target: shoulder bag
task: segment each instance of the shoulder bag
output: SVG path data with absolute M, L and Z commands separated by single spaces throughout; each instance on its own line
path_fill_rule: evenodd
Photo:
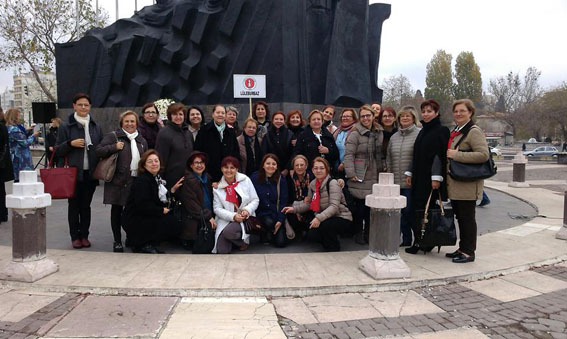
M 195 254 L 210 254 L 214 247 L 215 241 L 215 232 L 212 228 L 210 224 L 204 217 L 202 210 L 201 211 L 200 218 L 199 227 L 197 231 L 197 235 L 194 241 L 192 253 Z
M 93 178 L 107 182 L 111 182 L 114 176 L 116 168 L 118 155 L 120 151 L 118 151 L 113 153 L 109 156 L 105 158 L 100 159 L 93 174 Z M 118 142 L 117 136 L 115 132 L 112 132 L 116 138 L 116 142 Z
M 481 163 L 467 163 L 459 162 L 453 159 L 449 159 L 449 175 L 455 180 L 468 182 L 480 180 L 489 178 L 493 176 L 497 173 L 497 168 L 492 157 L 492 154 L 489 147 L 488 151 L 489 155 L 489 159 L 485 162 Z M 463 136 L 455 146 L 455 148 L 465 139 L 468 133 Z
M 64 167 L 53 168 L 53 158 L 55 154 L 54 150 L 49 160 L 48 168 L 40 169 L 40 178 L 44 185 L 44 189 L 45 193 L 49 193 L 53 199 L 64 199 L 73 198 L 75 194 L 75 190 L 77 175 L 77 167 L 69 167 L 68 162 L 68 157 L 65 155 L 64 162 Z

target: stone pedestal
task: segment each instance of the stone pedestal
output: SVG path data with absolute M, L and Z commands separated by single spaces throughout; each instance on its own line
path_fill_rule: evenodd
M 526 165 L 528 161 L 526 157 L 519 151 L 514 157 L 512 161 L 513 167 L 513 180 L 509 184 L 510 187 L 525 188 L 529 187 L 529 184 L 525 182 Z
M 563 227 L 557 232 L 556 237 L 557 239 L 566 240 L 567 240 L 567 191 L 565 191 L 564 196 L 564 208 Z
M 399 256 L 400 232 L 400 225 L 401 209 L 406 206 L 406 198 L 400 195 L 400 189 L 399 185 L 394 185 L 394 178 L 392 173 L 380 173 L 379 178 L 379 183 L 373 185 L 373 190 L 372 194 L 366 197 L 366 206 L 371 207 L 369 237 L 369 254 L 359 262 L 359 268 L 375 279 L 390 279 L 410 277 L 411 273 L 409 268 Z
M 28 282 L 34 282 L 58 270 L 58 265 L 46 257 L 46 207 L 51 206 L 51 196 L 44 193 L 43 183 L 37 181 L 37 175 L 35 171 L 20 171 L 20 182 L 13 185 L 13 194 L 6 196 L 6 206 L 12 209 L 12 262 L 0 271 L 0 279 Z

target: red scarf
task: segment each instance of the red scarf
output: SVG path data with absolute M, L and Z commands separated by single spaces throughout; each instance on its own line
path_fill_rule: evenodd
M 236 181 L 232 184 L 228 184 L 225 189 L 226 195 L 226 201 L 234 203 L 236 205 L 238 205 L 238 199 L 237 194 L 235 189 L 237 185 L 238 187 L 239 182 L 237 181 Z
M 462 131 L 457 131 L 455 130 L 451 132 L 450 137 L 448 143 L 448 149 L 451 149 L 451 145 L 454 138 L 462 133 L 460 132 Z
M 314 211 L 315 212 L 319 212 L 320 210 L 320 188 L 321 182 L 318 180 L 316 180 L 316 184 L 315 193 L 313 194 L 312 199 L 310 206 L 310 210 Z

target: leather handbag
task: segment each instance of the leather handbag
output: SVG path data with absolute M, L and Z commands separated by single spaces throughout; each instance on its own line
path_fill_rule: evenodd
M 93 178 L 107 182 L 111 182 L 114 176 L 116 169 L 117 162 L 119 151 L 113 153 L 109 156 L 100 160 L 99 161 L 93 173 Z M 115 132 L 112 132 L 116 138 L 116 142 L 118 142 L 117 136 Z
M 480 163 L 464 163 L 449 159 L 449 174 L 454 180 L 467 182 L 485 179 L 489 178 L 493 176 L 497 173 L 497 168 L 492 157 L 492 154 L 489 148 L 489 158 L 486 162 Z
M 263 225 L 257 217 L 253 216 L 249 216 L 247 220 L 245 220 L 244 225 L 245 232 L 248 234 L 254 234 L 259 235 L 263 233 L 264 231 L 264 227 Z
M 215 241 L 215 232 L 212 228 L 209 222 L 205 220 L 203 213 L 201 212 L 199 226 L 197 231 L 197 235 L 194 241 L 192 253 L 195 254 L 210 254 L 214 247 Z
M 53 199 L 66 199 L 74 197 L 77 177 L 77 167 L 69 167 L 68 162 L 68 157 L 65 155 L 64 163 L 64 167 L 53 168 L 53 158 L 55 154 L 55 150 L 51 155 L 48 168 L 40 169 L 40 178 L 44 185 L 44 189 L 45 193 L 49 193 Z
M 416 210 L 421 231 L 416 237 L 420 248 L 424 250 L 429 250 L 436 246 L 439 248 L 442 246 L 452 246 L 456 244 L 457 239 L 453 209 L 446 209 L 443 205 L 440 192 L 437 189 L 440 209 L 429 209 L 433 193 L 433 189 L 430 194 L 424 210 Z

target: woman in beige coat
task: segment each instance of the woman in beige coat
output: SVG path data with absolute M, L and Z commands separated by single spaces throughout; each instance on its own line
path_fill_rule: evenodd
M 445 254 L 456 263 L 463 263 L 475 261 L 475 256 L 477 233 L 477 227 L 475 214 L 476 200 L 482 198 L 484 180 L 470 181 L 457 181 L 451 177 L 448 169 L 447 181 L 448 193 L 455 214 L 458 221 L 460 237 L 459 248 L 456 252 Z M 476 164 L 486 162 L 489 158 L 488 146 L 483 131 L 471 121 L 475 111 L 473 103 L 468 99 L 462 99 L 453 102 L 453 117 L 457 125 L 450 135 L 447 158 L 458 162 Z
M 320 241 L 326 251 L 340 251 L 340 243 L 337 235 L 344 233 L 350 228 L 352 220 L 352 216 L 349 210 L 346 206 L 346 201 L 342 192 L 342 189 L 338 181 L 330 177 L 330 166 L 326 159 L 321 157 L 317 157 L 313 160 L 312 169 L 315 178 L 309 185 L 309 190 L 306 199 L 302 201 L 295 201 L 292 206 L 283 208 L 281 212 L 288 213 L 305 213 L 311 211 L 314 216 L 309 226 L 307 237 L 314 240 Z
M 359 117 L 360 121 L 353 127 L 345 145 L 344 167 L 349 190 L 353 198 L 354 230 L 356 232 L 355 241 L 360 244 L 368 243 L 370 209 L 365 204 L 365 196 L 371 193 L 373 184 L 377 182 L 378 173 L 383 167 L 381 153 L 381 147 L 383 139 L 382 127 L 374 122 L 373 109 L 368 105 L 363 105 L 359 111 Z

